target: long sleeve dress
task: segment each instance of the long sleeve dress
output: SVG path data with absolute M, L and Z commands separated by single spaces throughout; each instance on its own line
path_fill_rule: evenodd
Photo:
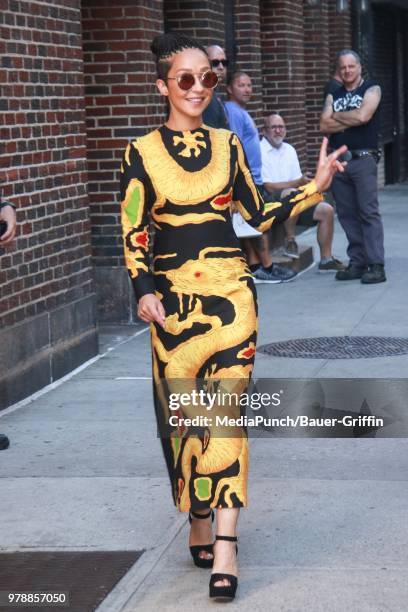
M 121 169 L 121 219 L 126 264 L 137 298 L 152 292 L 162 301 L 166 315 L 165 329 L 153 322 L 151 327 L 154 402 L 157 421 L 175 505 L 180 511 L 247 506 L 248 441 L 245 428 L 217 428 L 206 422 L 201 426 L 185 426 L 181 418 L 174 427 L 169 425 L 170 417 L 178 414 L 197 415 L 190 405 L 175 412 L 169 409 L 169 392 L 192 391 L 197 381 L 224 380 L 228 391 L 244 392 L 249 382 L 254 363 L 257 329 L 257 310 L 255 286 L 232 225 L 230 209 L 233 201 L 248 224 L 263 232 L 276 223 L 300 212 L 322 200 L 313 181 L 281 202 L 264 203 L 252 179 L 240 141 L 231 131 L 202 126 L 198 129 L 182 132 L 172 130 L 164 126 L 130 143 L 125 151 Z M 153 250 L 150 245 L 154 227 Z

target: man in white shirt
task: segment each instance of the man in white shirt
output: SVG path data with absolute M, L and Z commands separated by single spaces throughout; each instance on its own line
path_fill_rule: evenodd
M 296 150 L 288 143 L 284 141 L 286 134 L 286 126 L 284 120 L 278 113 L 272 112 L 264 119 L 264 137 L 261 142 L 262 170 L 262 178 L 265 190 L 277 199 L 311 180 L 312 177 L 302 174 Z M 332 255 L 332 247 L 334 220 L 334 211 L 331 205 L 325 202 L 321 202 L 301 215 L 301 220 L 307 225 L 318 224 L 317 239 L 320 250 L 320 262 L 318 268 L 320 272 L 336 272 L 344 268 L 343 264 Z M 286 238 L 285 245 L 285 254 L 292 258 L 299 259 L 298 248 L 295 238 L 295 229 L 299 216 L 291 218 L 284 222 Z

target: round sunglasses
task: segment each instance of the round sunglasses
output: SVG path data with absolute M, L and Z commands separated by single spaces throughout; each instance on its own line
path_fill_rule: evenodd
M 195 77 L 197 76 L 202 86 L 208 89 L 213 89 L 217 86 L 218 82 L 218 75 L 214 72 L 210 70 L 199 74 L 195 74 L 187 72 L 181 74 L 175 77 L 167 77 L 168 81 L 170 79 L 177 81 L 178 85 L 183 91 L 187 91 L 193 87 L 195 83 Z

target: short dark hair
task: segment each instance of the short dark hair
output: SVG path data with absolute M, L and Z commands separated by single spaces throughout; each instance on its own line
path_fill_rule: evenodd
M 155 55 L 157 75 L 159 79 L 165 80 L 171 66 L 170 57 L 174 54 L 182 51 L 186 49 L 197 49 L 203 52 L 208 58 L 208 55 L 203 45 L 202 45 L 196 40 L 178 32 L 170 32 L 156 36 L 153 40 L 150 47 L 153 54 Z
M 242 76 L 249 76 L 248 73 L 242 70 L 238 70 L 231 73 L 228 77 L 227 82 L 227 86 L 229 86 L 233 84 L 236 79 Z
M 337 53 L 336 58 L 336 64 L 337 68 L 339 65 L 339 61 L 342 56 L 348 55 L 352 55 L 361 66 L 361 59 L 358 53 L 353 50 L 349 49 L 343 49 Z

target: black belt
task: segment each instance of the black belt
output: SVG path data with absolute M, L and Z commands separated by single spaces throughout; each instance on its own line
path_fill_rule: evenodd
M 379 155 L 379 151 L 376 149 L 358 149 L 356 150 L 350 150 L 353 159 L 355 159 L 369 155 L 376 157 Z
M 343 154 L 339 158 L 340 161 L 349 161 L 352 159 L 359 159 L 363 157 L 372 156 L 377 164 L 381 157 L 381 151 L 377 149 L 350 149 Z

